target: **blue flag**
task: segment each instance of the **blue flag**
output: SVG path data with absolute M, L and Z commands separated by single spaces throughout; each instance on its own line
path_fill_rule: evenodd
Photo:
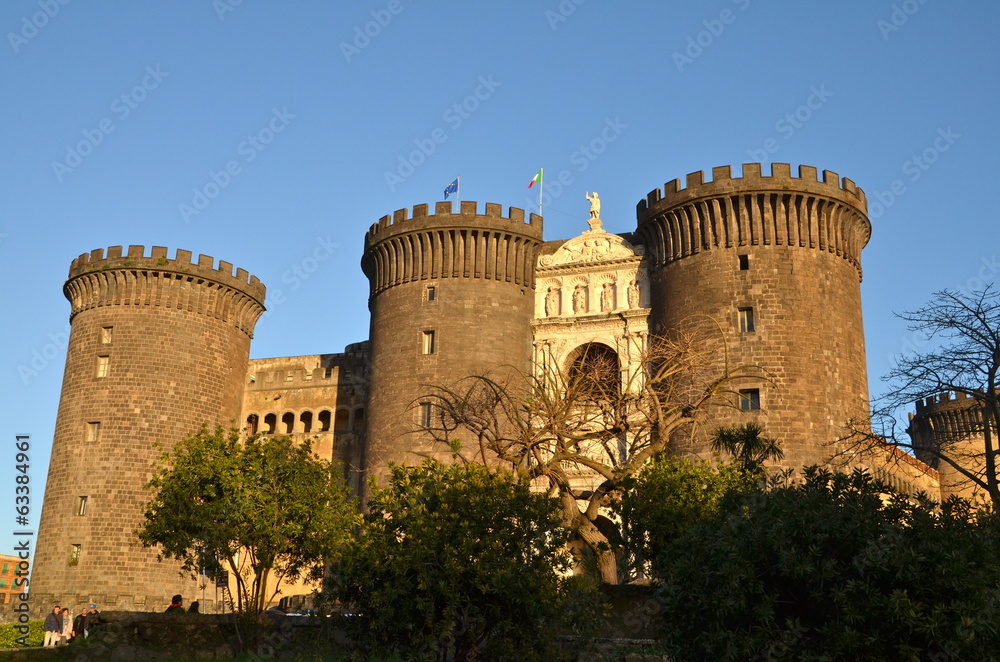
M 459 179 L 457 178 L 444 189 L 444 199 L 447 200 L 450 194 L 457 194 L 459 190 Z

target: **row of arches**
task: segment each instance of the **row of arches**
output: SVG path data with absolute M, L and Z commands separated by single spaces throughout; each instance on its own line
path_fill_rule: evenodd
M 364 429 L 365 411 L 362 406 L 353 409 L 339 408 L 334 410 L 324 409 L 315 412 L 310 410 L 298 412 L 286 411 L 281 413 L 271 412 L 263 414 L 251 413 L 247 416 L 246 424 L 249 434 L 313 434 L 327 432 L 359 432 Z

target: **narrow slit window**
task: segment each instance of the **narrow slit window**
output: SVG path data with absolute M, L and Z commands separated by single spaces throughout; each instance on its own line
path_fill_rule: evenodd
M 434 330 L 422 331 L 422 354 L 428 355 L 436 353 L 436 335 Z
M 418 410 L 418 425 L 422 428 L 429 428 L 431 425 L 431 415 L 432 417 L 431 404 L 428 402 L 420 402 Z
M 79 563 L 80 558 L 82 549 L 82 544 L 72 544 L 70 551 L 69 561 L 71 565 L 75 565 Z
M 743 254 L 738 256 L 739 260 L 739 270 L 744 271 L 749 270 L 749 255 Z
M 754 310 L 752 307 L 738 308 L 739 316 L 740 333 L 751 333 L 755 331 L 755 325 Z
M 436 300 L 436 286 L 427 286 L 426 291 L 426 299 L 429 303 Z
M 741 411 L 755 411 L 760 410 L 760 394 L 759 389 L 743 389 L 739 391 L 739 407 Z
M 88 496 L 78 496 L 77 513 L 78 516 L 82 516 L 86 515 L 88 502 Z
M 107 327 L 102 327 L 100 335 L 100 342 L 103 344 L 110 344 L 112 341 L 112 335 L 113 327 L 109 326 L 105 326 Z

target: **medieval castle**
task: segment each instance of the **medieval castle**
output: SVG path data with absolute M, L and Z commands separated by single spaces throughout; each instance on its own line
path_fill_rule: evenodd
M 172 594 L 197 595 L 199 584 L 133 541 L 152 465 L 164 450 L 200 426 L 240 422 L 254 432 L 315 438 L 320 455 L 342 462 L 353 486 L 360 491 L 365 474 L 434 449 L 419 425 L 420 407 L 413 408 L 427 386 L 490 370 L 501 362 L 521 370 L 562 369 L 586 346 L 616 357 L 623 372 L 637 370 L 649 340 L 696 316 L 721 324 L 734 363 L 761 366 L 769 378 L 739 382 L 735 406 L 718 410 L 717 425 L 729 425 L 753 418 L 782 443 L 787 467 L 825 462 L 848 420 L 868 417 L 868 394 L 860 294 L 861 252 L 871 236 L 865 194 L 848 178 L 802 165 L 794 176 L 788 164 L 773 164 L 767 176 L 758 164 L 746 164 L 737 178 L 728 166 L 669 182 L 637 203 L 637 231 L 618 235 L 604 231 L 594 195 L 589 229 L 571 239 L 543 240 L 542 217 L 494 204 L 444 202 L 400 210 L 369 227 L 360 264 L 370 283 L 370 338 L 339 353 L 250 360 L 250 342 L 265 299 L 265 286 L 242 269 L 182 250 L 117 246 L 84 254 L 73 260 L 63 292 L 71 303 L 71 331 L 32 581 L 33 605 L 98 602 L 103 609 L 161 610 Z M 941 477 L 936 470 L 908 456 L 897 471 L 878 470 L 903 489 L 941 493 Z

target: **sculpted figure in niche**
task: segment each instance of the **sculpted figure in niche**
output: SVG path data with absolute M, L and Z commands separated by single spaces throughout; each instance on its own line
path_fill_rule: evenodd
M 559 288 L 553 287 L 549 287 L 546 294 L 544 304 L 545 317 L 559 316 Z
M 633 279 L 627 289 L 628 304 L 630 309 L 638 308 L 639 306 L 640 292 L 636 282 Z
M 583 313 L 587 311 L 586 290 L 586 286 L 581 284 L 576 286 L 572 296 L 573 308 L 573 313 Z
M 612 283 L 604 283 L 602 289 L 600 300 L 601 310 L 605 312 L 610 311 L 614 309 L 614 293 Z

